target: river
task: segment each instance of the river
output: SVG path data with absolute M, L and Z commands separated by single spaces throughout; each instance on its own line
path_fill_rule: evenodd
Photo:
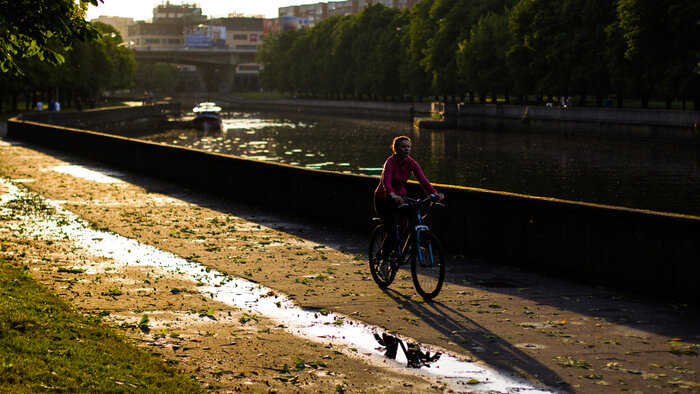
M 412 156 L 419 162 L 431 182 L 626 207 L 700 216 L 700 146 L 596 137 L 475 130 L 417 130 L 407 121 L 384 120 L 339 116 L 262 112 L 233 112 L 224 115 L 224 131 L 215 133 L 186 129 L 173 129 L 138 137 L 147 140 L 266 161 L 347 173 L 379 175 L 384 161 L 391 153 L 389 145 L 395 135 L 408 135 L 413 141 Z

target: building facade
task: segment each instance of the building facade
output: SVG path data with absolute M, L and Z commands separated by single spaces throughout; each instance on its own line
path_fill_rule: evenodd
M 374 4 L 381 4 L 390 8 L 411 8 L 420 0 L 347 0 L 345 1 L 323 2 L 312 4 L 281 7 L 278 10 L 279 18 L 289 17 L 308 18 L 310 27 L 316 24 L 322 20 L 337 15 L 354 15 L 360 13 L 366 6 Z
M 171 4 L 167 2 L 154 8 L 152 22 L 138 21 L 127 26 L 127 46 L 135 50 L 137 62 L 166 62 L 177 66 L 181 73 L 180 88 L 190 91 L 212 91 L 229 92 L 233 90 L 259 90 L 259 74 L 261 67 L 255 60 L 258 46 L 262 41 L 264 21 L 262 17 L 248 17 L 238 16 L 207 19 L 200 8 L 193 4 Z
M 100 16 L 90 21 L 91 23 L 98 22 L 110 25 L 114 27 L 118 31 L 121 36 L 123 40 L 127 41 L 128 31 L 128 25 L 133 24 L 134 22 L 133 18 L 120 17 L 110 16 Z
M 139 21 L 127 26 L 128 31 L 126 37 L 127 46 L 135 48 L 176 48 L 184 46 L 185 30 L 187 26 L 196 25 L 207 22 L 206 16 L 202 14 L 202 10 L 194 4 L 172 4 L 169 2 L 156 6 L 153 11 L 153 22 Z

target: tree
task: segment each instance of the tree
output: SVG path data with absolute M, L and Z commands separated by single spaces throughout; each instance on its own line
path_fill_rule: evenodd
M 457 69 L 456 56 L 459 49 L 459 44 L 469 37 L 471 29 L 478 21 L 480 17 L 488 12 L 502 13 L 505 8 L 511 4 L 513 0 L 434 0 L 428 14 L 428 29 L 434 32 L 427 41 L 427 46 L 423 51 L 424 56 L 422 63 L 427 71 L 432 74 L 432 85 L 436 93 L 444 96 L 451 95 L 458 95 L 463 96 L 465 89 L 458 76 Z
M 57 68 L 54 73 L 62 78 L 62 85 L 65 89 L 73 91 L 82 96 L 86 96 L 93 92 L 130 88 L 136 67 L 133 52 L 120 45 L 123 40 L 115 28 L 109 25 L 97 22 L 94 26 L 98 29 L 102 38 L 99 42 L 85 42 L 75 44 L 72 50 L 66 53 L 66 62 Z
M 401 16 L 401 12 L 396 9 L 377 5 L 370 8 L 366 8 L 364 12 L 375 13 L 371 16 L 374 20 L 374 28 L 371 34 L 372 42 L 368 59 L 370 70 L 369 78 L 371 85 L 370 92 L 372 96 L 384 99 L 392 97 L 401 96 L 406 92 L 401 83 L 400 66 L 405 59 L 405 52 L 401 46 L 404 20 Z
M 99 0 L 0 0 L 0 69 L 4 72 L 12 72 L 19 75 L 22 71 L 18 63 L 18 59 L 36 57 L 51 64 L 61 64 L 65 58 L 60 52 L 61 48 L 69 50 L 76 41 L 90 41 L 99 40 L 100 36 L 99 31 L 85 20 L 85 11 L 89 5 L 97 6 Z
M 392 89 L 397 89 L 398 79 L 397 69 L 400 58 L 400 38 L 398 34 L 396 22 L 397 10 L 388 8 L 380 4 L 368 6 L 353 20 L 355 25 L 351 53 L 353 61 L 352 66 L 353 84 L 358 94 L 365 94 L 371 98 L 384 97 L 392 95 Z
M 264 67 L 261 73 L 261 78 L 266 89 L 275 89 L 284 92 L 294 92 L 297 88 L 291 72 L 293 66 L 297 59 L 294 59 L 291 51 L 294 43 L 299 36 L 303 34 L 303 30 L 292 30 L 279 33 L 274 33 L 268 34 L 264 37 L 262 45 L 257 54 L 257 59 Z
M 632 87 L 637 96 L 642 97 L 642 107 L 647 107 L 650 96 L 656 94 L 665 97 L 670 107 L 670 98 L 680 95 L 694 95 L 696 107 L 700 98 L 698 91 L 699 82 L 695 69 L 700 54 L 700 25 L 698 21 L 700 17 L 700 5 L 697 1 L 687 0 L 619 0 L 617 6 L 618 27 L 624 39 L 625 45 L 624 57 L 631 62 L 636 78 Z
M 404 47 L 410 61 L 407 66 L 403 68 L 404 81 L 408 83 L 409 91 L 420 96 L 434 92 L 431 85 L 432 75 L 427 68 L 424 61 L 428 40 L 434 35 L 437 28 L 436 24 L 429 18 L 431 9 L 436 0 L 422 0 L 416 4 L 410 14 L 410 19 L 404 39 Z
M 357 25 L 355 22 L 355 16 L 346 16 L 338 23 L 333 35 L 333 49 L 332 58 L 334 69 L 337 75 L 337 83 L 342 97 L 344 98 L 349 94 L 355 97 L 357 92 L 356 88 L 353 84 L 354 80 L 353 75 L 354 70 L 353 63 L 354 61 L 352 49 L 357 32 Z
M 310 58 L 311 30 L 305 28 L 300 30 L 296 38 L 287 52 L 287 66 L 288 77 L 291 77 L 290 84 L 293 88 L 292 90 L 302 94 L 315 94 L 317 88 L 315 84 L 315 79 L 317 76 L 314 72 L 318 59 L 314 59 Z
M 462 41 L 469 30 L 472 22 L 467 17 L 468 9 L 472 4 L 462 6 L 462 3 L 467 3 L 471 1 L 449 0 L 436 0 L 430 10 L 429 15 L 429 21 L 433 25 L 434 33 L 427 41 L 427 46 L 423 52 L 424 56 L 421 63 L 431 75 L 432 79 L 431 84 L 436 94 L 444 96 L 446 102 L 447 95 L 464 92 L 462 88 L 458 86 L 455 55 L 458 49 L 458 42 Z
M 485 95 L 490 91 L 494 97 L 498 93 L 508 94 L 512 88 L 510 70 L 506 63 L 506 54 L 512 43 L 512 37 L 508 28 L 508 16 L 490 12 L 481 17 L 478 22 L 472 29 L 468 38 L 460 43 L 457 58 L 458 73 L 468 90 L 479 92 L 483 102 Z
M 134 77 L 136 86 L 144 90 L 148 91 L 159 90 L 164 91 L 174 88 L 179 78 L 179 70 L 174 66 L 168 63 L 144 63 L 139 66 Z
M 518 75 L 516 82 L 522 86 L 524 81 L 531 80 L 536 81 L 533 87 L 541 92 L 563 94 L 567 95 L 580 94 L 583 105 L 587 93 L 593 93 L 600 97 L 611 90 L 610 77 L 610 64 L 612 60 L 607 55 L 606 49 L 610 44 L 606 29 L 615 19 L 614 7 L 606 0 L 564 0 L 557 2 L 541 0 L 522 0 L 514 7 L 510 21 L 510 28 L 515 41 L 508 54 L 511 67 Z M 523 73 L 523 68 L 527 70 L 527 74 Z
M 343 17 L 339 15 L 323 20 L 310 31 L 309 53 L 307 57 L 315 59 L 315 65 L 312 70 L 315 80 L 314 84 L 316 92 L 323 94 L 326 98 L 330 98 L 334 96 L 339 96 L 340 92 L 339 74 L 341 73 L 341 67 L 335 67 L 336 63 L 334 60 L 334 32 L 342 22 Z
M 122 45 L 123 39 L 118 31 L 111 25 L 96 22 L 95 25 L 102 34 L 101 49 L 109 63 L 109 76 L 103 89 L 111 90 L 128 89 L 133 83 L 133 77 L 137 67 L 134 54 L 131 50 Z

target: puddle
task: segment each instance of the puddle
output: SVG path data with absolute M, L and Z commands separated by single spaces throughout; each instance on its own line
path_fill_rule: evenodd
M 76 177 L 85 179 L 100 183 L 117 184 L 125 185 L 125 182 L 109 175 L 113 175 L 118 176 L 123 174 L 114 172 L 110 173 L 100 172 L 76 165 L 61 165 L 53 168 L 50 170 L 62 173 L 72 175 Z
M 119 235 L 93 230 L 82 220 L 54 201 L 40 201 L 55 208 L 55 214 L 47 216 L 47 210 L 23 210 L 23 223 L 30 236 L 46 239 L 69 239 L 92 254 L 113 260 L 111 265 L 155 267 L 202 284 L 198 289 L 203 295 L 238 308 L 260 314 L 282 326 L 290 333 L 316 342 L 347 346 L 346 354 L 352 357 L 359 357 L 375 365 L 440 380 L 453 390 L 460 391 L 499 393 L 527 392 L 532 393 L 551 393 L 552 391 L 536 387 L 531 383 L 496 371 L 476 362 L 462 360 L 458 357 L 427 346 L 419 345 L 413 339 L 395 336 L 380 329 L 325 310 L 306 310 L 298 307 L 284 295 L 258 284 L 218 272 L 201 265 Z M 13 214 L 7 206 L 14 200 L 35 202 L 41 199 L 26 193 L 10 182 L 0 178 L 0 184 L 7 193 L 0 196 L 0 214 Z M 86 174 L 77 170 L 76 174 Z

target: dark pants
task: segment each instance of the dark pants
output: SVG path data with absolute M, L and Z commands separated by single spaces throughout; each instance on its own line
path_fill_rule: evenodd
M 384 225 L 387 232 L 387 236 L 382 247 L 382 258 L 386 259 L 396 247 L 398 237 L 397 216 L 396 203 L 391 199 L 380 199 L 375 196 L 374 199 L 374 205 L 375 211 Z

